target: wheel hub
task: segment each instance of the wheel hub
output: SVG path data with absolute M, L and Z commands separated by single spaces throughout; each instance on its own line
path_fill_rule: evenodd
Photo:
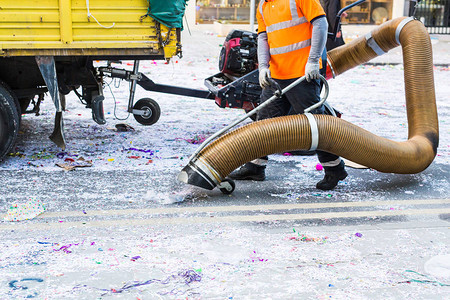
M 152 111 L 149 107 L 145 106 L 141 108 L 143 111 L 142 117 L 146 119 L 149 119 L 152 115 Z

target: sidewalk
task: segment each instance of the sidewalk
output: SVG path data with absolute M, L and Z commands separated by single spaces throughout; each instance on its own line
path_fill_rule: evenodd
M 433 50 L 433 57 L 434 65 L 441 66 L 450 66 L 450 35 L 446 35 L 430 34 Z M 366 34 L 377 27 L 377 25 L 342 25 L 342 29 L 344 38 L 347 43 L 358 37 Z M 403 62 L 401 46 L 396 48 L 381 56 L 375 58 L 368 63 L 370 64 L 402 64 Z M 191 26 L 190 30 L 194 32 L 207 32 L 215 35 L 218 37 L 225 39 L 225 35 L 218 31 L 213 24 L 203 24 L 199 25 Z M 237 27 L 243 27 L 237 25 Z

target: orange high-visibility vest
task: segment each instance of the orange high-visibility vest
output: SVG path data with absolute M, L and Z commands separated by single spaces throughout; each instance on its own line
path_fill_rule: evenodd
M 305 69 L 311 46 L 312 26 L 310 21 L 319 16 L 326 15 L 318 0 L 261 0 L 257 9 L 258 33 L 267 32 L 269 48 L 270 48 L 270 69 L 272 77 L 278 79 L 288 79 L 300 77 L 305 75 Z

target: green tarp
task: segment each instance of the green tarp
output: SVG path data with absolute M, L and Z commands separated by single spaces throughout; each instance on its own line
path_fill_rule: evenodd
M 188 0 L 148 0 L 149 4 L 149 8 L 148 15 L 165 25 L 171 28 L 183 28 L 183 18 L 185 10 L 186 5 Z

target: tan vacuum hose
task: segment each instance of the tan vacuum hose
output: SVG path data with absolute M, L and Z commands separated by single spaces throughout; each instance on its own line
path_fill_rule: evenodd
M 317 149 L 335 154 L 382 172 L 402 173 L 407 174 L 421 172 L 430 165 L 436 154 L 438 143 L 438 122 L 434 86 L 432 52 L 430 38 L 423 24 L 410 18 L 398 18 L 383 24 L 366 36 L 358 38 L 347 44 L 332 50 L 328 54 L 328 62 L 334 76 L 338 75 L 398 46 L 397 40 L 402 47 L 403 53 L 407 114 L 409 129 L 408 140 L 403 142 L 392 141 L 375 135 L 342 119 L 326 115 L 313 115 L 318 131 L 318 142 Z M 217 185 L 233 170 L 245 163 L 259 157 L 270 154 L 299 149 L 310 149 L 314 139 L 314 127 L 306 115 L 292 115 L 255 122 L 237 129 L 219 138 L 203 149 L 191 163 L 191 169 L 199 170 Z M 180 180 L 197 185 L 187 178 Z

